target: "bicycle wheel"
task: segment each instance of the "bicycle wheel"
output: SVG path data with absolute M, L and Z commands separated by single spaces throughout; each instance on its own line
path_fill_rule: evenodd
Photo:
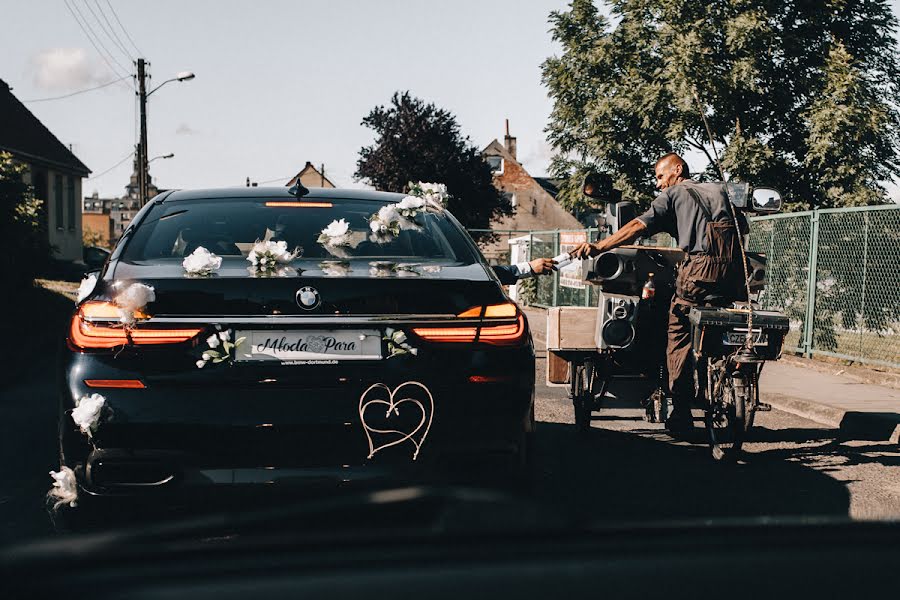
M 725 372 L 724 365 L 715 365 L 709 364 L 708 384 L 709 404 L 706 409 L 705 421 L 712 457 L 718 461 L 731 461 L 739 456 L 748 426 L 746 416 L 747 400 L 747 387 L 740 373 L 729 374 Z

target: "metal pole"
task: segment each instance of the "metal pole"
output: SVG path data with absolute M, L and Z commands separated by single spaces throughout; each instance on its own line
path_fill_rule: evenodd
M 554 307 L 558 306 L 558 297 L 559 277 L 559 273 L 558 271 L 552 274 L 553 279 L 552 298 L 552 306 Z M 557 231 L 554 235 L 554 245 L 553 256 L 557 256 L 559 253 L 559 232 Z
M 148 149 L 147 138 L 146 111 L 147 96 L 146 89 L 146 73 L 145 69 L 146 63 L 142 57 L 137 60 L 138 88 L 140 112 L 140 141 L 139 174 L 138 180 L 139 186 L 139 196 L 141 206 L 145 205 L 149 199 Z
M 819 226 L 819 215 L 818 210 L 813 210 L 811 216 L 811 223 L 809 255 L 808 261 L 809 269 L 807 284 L 807 302 L 804 323 L 804 329 L 803 352 L 806 357 L 810 357 L 812 353 L 812 349 L 814 338 L 814 320 L 816 293 Z
M 867 270 L 868 248 L 869 214 L 867 211 L 864 215 L 864 244 L 863 253 L 861 303 L 860 312 L 859 350 L 859 356 L 863 356 L 863 333 L 866 327 L 865 316 L 866 288 Z

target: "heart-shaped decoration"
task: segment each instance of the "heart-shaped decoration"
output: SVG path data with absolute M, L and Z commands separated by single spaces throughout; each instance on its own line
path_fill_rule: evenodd
M 409 381 L 401 384 L 392 390 L 385 383 L 375 383 L 364 391 L 359 400 L 359 417 L 368 441 L 370 460 L 378 451 L 410 441 L 416 447 L 411 459 L 416 460 L 419 452 L 429 432 L 434 412 L 434 404 L 432 395 L 426 386 L 416 381 Z M 400 407 L 405 406 L 417 412 L 419 419 L 415 427 L 408 431 L 372 426 L 366 419 L 366 410 L 376 406 L 385 408 L 384 420 L 388 421 L 395 417 L 400 418 Z M 427 401 L 411 397 L 403 397 L 402 392 L 411 393 L 415 389 L 421 389 L 425 394 Z M 384 442 L 376 444 L 373 434 L 384 438 Z

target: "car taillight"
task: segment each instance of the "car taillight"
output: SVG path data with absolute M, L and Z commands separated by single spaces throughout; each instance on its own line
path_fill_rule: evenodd
M 495 345 L 513 345 L 521 342 L 525 332 L 525 325 L 524 318 L 518 311 L 517 307 L 513 302 L 495 305 L 477 306 L 458 314 L 460 318 L 483 318 L 488 319 L 517 317 L 516 322 L 507 324 L 454 327 L 432 327 L 412 328 L 413 333 L 424 340 L 434 342 L 473 342 L 477 341 Z
M 113 303 L 98 301 L 90 301 L 83 304 L 73 316 L 70 327 L 69 340 L 74 347 L 82 349 L 108 349 L 127 344 L 144 345 L 172 344 L 188 341 L 200 333 L 203 328 L 175 329 L 161 329 L 137 326 L 127 331 L 119 321 L 119 310 Z M 136 312 L 135 317 L 146 318 L 145 314 Z

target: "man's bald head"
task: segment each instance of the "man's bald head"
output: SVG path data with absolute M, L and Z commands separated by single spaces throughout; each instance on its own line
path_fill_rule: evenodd
M 668 153 L 658 159 L 655 166 L 656 188 L 663 190 L 684 180 L 690 178 L 690 172 L 687 163 L 677 153 Z

